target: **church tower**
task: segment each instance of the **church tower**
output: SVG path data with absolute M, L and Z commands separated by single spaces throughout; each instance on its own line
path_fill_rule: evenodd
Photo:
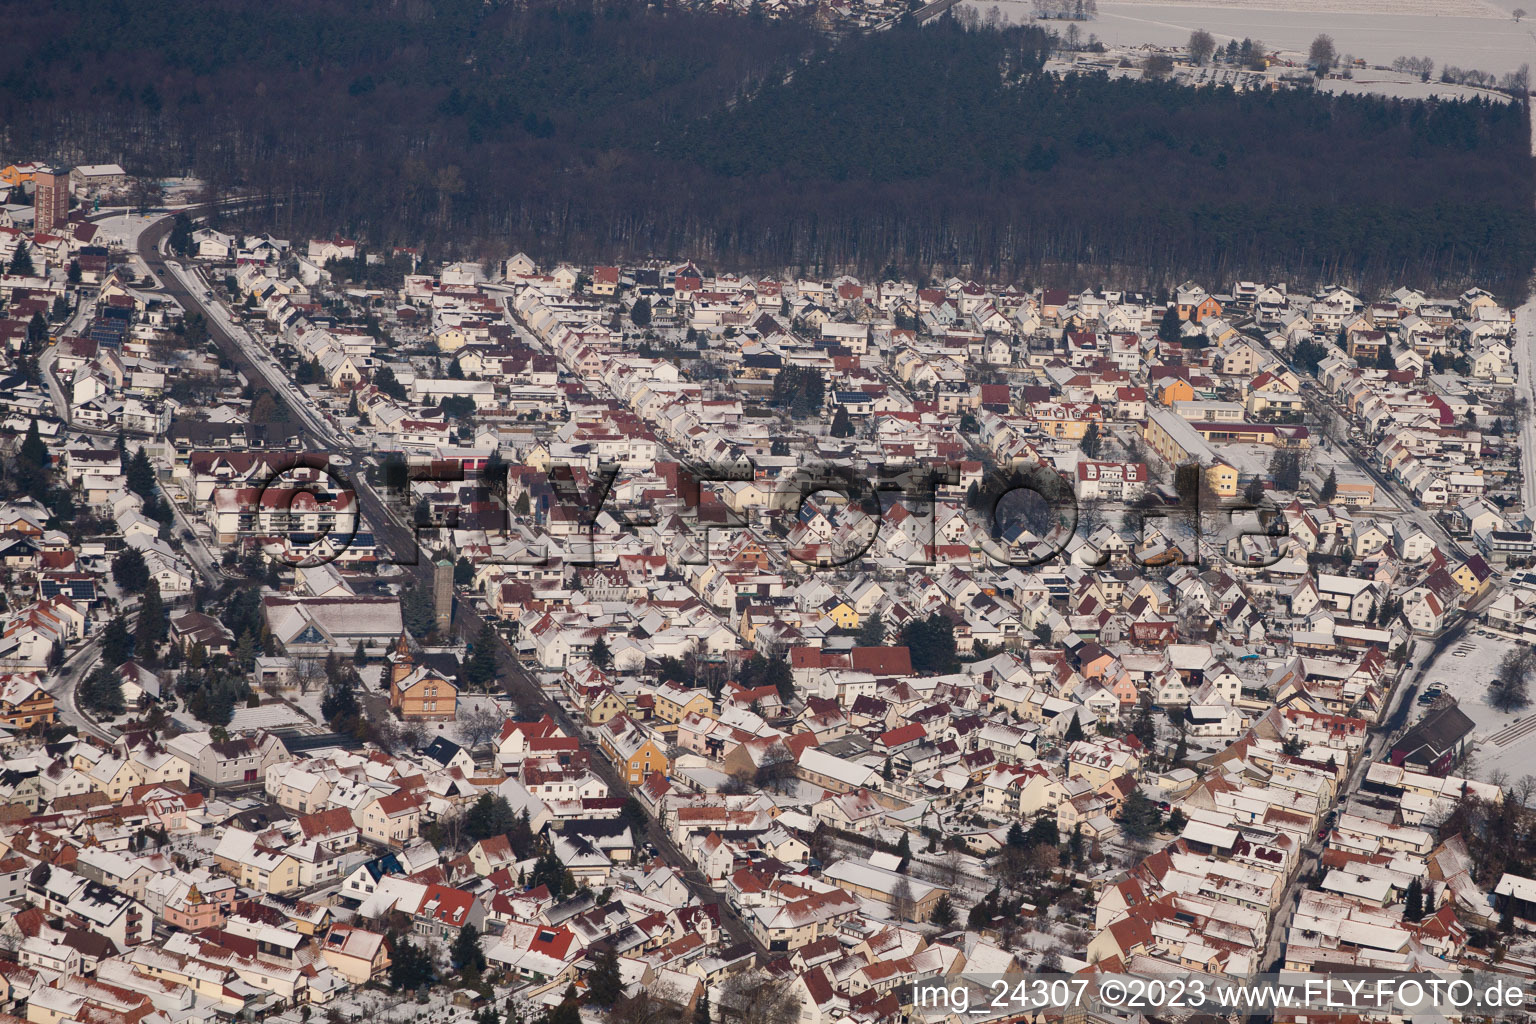
M 391 658 L 391 686 L 397 685 L 412 672 L 415 666 L 414 657 L 411 651 L 409 638 L 406 632 L 402 631 L 394 648 Z

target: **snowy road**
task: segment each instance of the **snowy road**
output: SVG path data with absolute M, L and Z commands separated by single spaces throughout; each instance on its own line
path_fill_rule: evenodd
M 1515 311 L 1516 338 L 1513 347 L 1513 356 L 1517 360 L 1519 379 L 1517 392 L 1529 403 L 1521 428 L 1522 496 L 1527 513 L 1536 505 L 1536 291 L 1532 297 Z M 1536 155 L 1536 104 L 1531 105 L 1533 155 Z
M 1536 507 L 1536 295 L 1515 311 L 1517 337 L 1513 353 L 1518 365 L 1518 394 L 1529 404 L 1520 429 L 1522 485 L 1522 496 L 1527 512 Z

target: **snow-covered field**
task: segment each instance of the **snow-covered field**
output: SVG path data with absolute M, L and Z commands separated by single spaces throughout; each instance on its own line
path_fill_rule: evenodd
M 1507 13 L 1481 0 L 1215 0 L 1115 0 L 1116 7 L 1152 6 L 1210 8 L 1247 12 L 1323 13 L 1363 13 L 1381 16 L 1415 15 L 1436 17 L 1457 16 L 1480 18 L 1508 18 Z
M 1489 91 L 1468 86 L 1442 82 L 1436 77 L 1425 83 L 1414 75 L 1387 71 L 1361 70 L 1355 72 L 1352 79 L 1329 79 L 1317 84 L 1317 90 L 1335 94 L 1368 94 L 1408 100 L 1443 99 L 1468 99 L 1487 98 L 1491 95 Z
M 1500 661 L 1515 644 L 1502 638 L 1481 636 L 1469 630 L 1460 641 L 1445 650 L 1426 672 L 1419 692 L 1435 684 L 1457 699 L 1460 708 L 1475 722 L 1472 776 L 1485 781 L 1500 771 L 1512 781 L 1527 775 L 1536 776 L 1536 705 L 1514 712 L 1499 711 L 1486 704 L 1487 687 Z M 1410 723 L 1421 717 L 1424 707 L 1415 705 Z
M 1183 45 L 1192 31 L 1205 28 L 1223 45 L 1230 39 L 1252 38 L 1292 55 L 1304 55 L 1316 34 L 1326 33 L 1333 37 L 1338 52 L 1384 65 L 1401 56 L 1430 56 L 1440 65 L 1449 64 L 1504 75 L 1536 59 L 1536 18 L 1516 24 L 1506 10 L 1520 5 L 1514 0 L 1501 0 L 1497 6 L 1484 0 L 1205 0 L 1201 2 L 1170 2 L 1166 0 L 1098 0 L 1098 18 L 1078 26 L 1085 38 L 1090 32 L 1109 45 Z M 995 5 L 1012 24 L 1030 20 L 1032 9 L 1030 0 L 996 0 Z M 993 5 L 993 0 L 969 0 L 983 14 Z M 1062 23 L 1044 23 L 1063 32 Z

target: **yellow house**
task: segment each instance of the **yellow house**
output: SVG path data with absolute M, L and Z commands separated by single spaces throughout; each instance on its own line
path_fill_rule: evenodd
M 593 271 L 591 283 L 591 290 L 594 295 L 602 297 L 612 296 L 616 293 L 620 279 L 620 268 L 615 266 L 598 266 Z
M 723 496 L 724 503 L 735 512 L 748 511 L 768 506 L 774 498 L 774 489 L 771 484 L 754 481 L 745 481 L 726 489 Z
M 94 789 L 108 797 L 114 803 L 121 803 L 123 799 L 132 788 L 143 783 L 143 774 L 139 767 L 131 761 L 123 760 L 107 755 L 85 771 Z
M 670 724 L 675 724 L 692 712 L 708 718 L 715 718 L 712 701 L 707 690 L 684 688 L 674 683 L 668 682 L 659 686 L 654 693 L 655 709 L 656 717 Z
M 752 645 L 755 641 L 756 631 L 760 622 L 772 621 L 773 611 L 766 609 L 759 609 L 754 606 L 749 605 L 743 609 L 739 620 L 737 630 L 746 645 Z
M 1046 412 L 1036 412 L 1036 420 L 1043 432 L 1052 437 L 1069 440 L 1081 440 L 1086 433 L 1090 420 L 1083 415 L 1082 407 L 1075 405 L 1065 408 L 1059 416 Z
M 586 716 L 589 724 L 600 725 L 608 721 L 627 710 L 625 703 L 612 689 L 604 687 L 598 694 L 594 695 L 587 705 Z
M 1481 596 L 1488 588 L 1492 581 L 1492 572 L 1481 556 L 1474 555 L 1461 563 L 1450 574 L 1452 578 L 1461 588 L 1466 596 L 1471 597 Z
M 299 864 L 294 858 L 284 853 L 259 846 L 251 855 L 241 863 L 238 878 L 241 885 L 260 892 L 280 894 L 295 890 L 299 887 Z
M 339 924 L 332 926 L 322 947 L 324 960 L 352 984 L 361 985 L 384 976 L 390 964 L 390 957 L 384 935 L 374 932 Z
M 1218 461 L 1206 469 L 1206 478 L 1213 493 L 1220 497 L 1235 497 L 1238 493 L 1238 472 L 1236 468 L 1224 462 Z
M 839 629 L 857 629 L 860 624 L 860 617 L 858 613 L 848 602 L 831 598 L 827 605 L 823 605 L 823 612 L 831 618 Z
M 466 343 L 466 337 L 463 331 L 457 326 L 445 328 L 436 334 L 434 340 L 439 351 L 443 353 L 451 353 L 463 348 Z
M 1210 341 L 1215 344 L 1221 344 L 1236 336 L 1238 332 L 1229 323 L 1222 321 L 1220 325 L 1206 331 Z M 1233 371 L 1236 372 L 1252 372 L 1251 371 Z

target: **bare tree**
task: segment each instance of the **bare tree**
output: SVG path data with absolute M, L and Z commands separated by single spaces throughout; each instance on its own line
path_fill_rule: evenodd
M 412 750 L 421 749 L 426 743 L 426 729 L 422 722 L 416 721 L 409 721 L 402 724 L 400 731 L 400 742 L 406 748 Z
M 433 824 L 437 831 L 437 844 L 446 853 L 457 852 L 469 846 L 464 837 L 464 816 L 457 811 L 441 815 Z
M 937 863 L 938 878 L 948 888 L 954 888 L 964 872 L 965 857 L 957 850 L 949 850 Z
M 1048 877 L 1058 869 L 1060 862 L 1059 852 L 1056 847 L 1043 843 L 1030 849 L 1028 857 L 1028 868 L 1031 873 L 1039 877 Z
M 319 690 L 326 678 L 324 664 L 319 660 L 311 658 L 298 660 L 297 673 L 301 693 L 310 693 Z
M 722 1021 L 734 1021 L 740 1024 L 796 1024 L 800 1015 L 800 1001 L 792 982 L 771 977 L 761 970 L 755 969 L 732 974 L 721 986 L 718 1008 Z
M 490 742 L 500 731 L 504 718 L 482 702 L 473 707 L 469 711 L 457 716 L 460 734 L 468 748 L 473 749 Z
M 1027 883 L 1029 876 L 1029 858 L 1027 849 L 1014 846 L 1007 846 L 998 854 L 994 868 L 1001 883 L 1009 890 L 1016 893 Z
M 792 786 L 795 775 L 796 763 L 794 755 L 786 745 L 781 742 L 775 742 L 767 748 L 755 772 L 755 782 L 759 788 L 783 792 Z
M 1324 34 L 1319 34 L 1310 45 L 1308 62 L 1313 68 L 1318 77 L 1323 77 L 1331 70 L 1337 61 L 1337 52 L 1331 36 Z
M 890 896 L 890 905 L 894 916 L 903 921 L 910 921 L 915 920 L 916 906 L 910 883 L 905 877 L 899 877 L 893 887 Z
M 1530 807 L 1533 795 L 1536 795 L 1536 777 L 1527 774 L 1520 777 L 1518 781 L 1508 787 L 1508 797 L 1514 800 L 1519 807 Z
M 1078 508 L 1077 527 L 1080 534 L 1085 536 L 1090 535 L 1105 523 L 1105 503 L 1101 497 L 1079 499 Z
M 148 213 L 150 209 L 163 204 L 165 200 L 165 190 L 154 178 L 139 177 L 134 179 L 130 185 L 129 194 L 131 201 L 141 215 Z
M 402 736 L 402 730 L 399 722 L 391 716 L 385 716 L 373 723 L 371 738 L 384 752 L 391 754 L 398 754 L 406 749 Z
M 1161 80 L 1166 78 L 1174 71 L 1174 63 L 1171 57 L 1165 54 L 1152 54 L 1143 61 L 1142 68 L 1145 77 L 1154 80 Z
M 1203 29 L 1197 29 L 1191 33 L 1187 45 L 1187 51 L 1192 63 L 1198 66 L 1202 66 L 1210 60 L 1216 48 L 1216 42 L 1212 34 Z
M 672 1024 L 679 1020 L 679 1015 L 673 1007 L 653 999 L 643 991 L 632 998 L 620 998 L 607 1015 L 610 1024 Z
M 1432 72 L 1434 65 L 1433 57 L 1415 57 L 1403 56 L 1395 59 L 1392 64 L 1392 70 L 1428 76 Z
M 1511 12 L 1514 19 L 1518 24 L 1528 12 L 1521 8 L 1516 8 Z

